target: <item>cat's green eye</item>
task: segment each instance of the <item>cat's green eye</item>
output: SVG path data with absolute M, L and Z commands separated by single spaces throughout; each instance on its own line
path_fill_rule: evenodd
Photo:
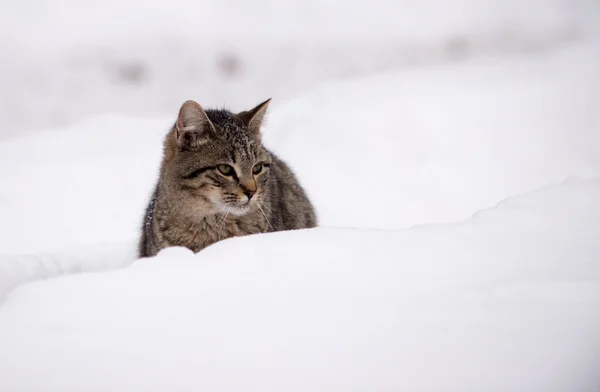
M 255 164 L 252 170 L 253 174 L 259 174 L 263 169 L 263 164 L 261 163 Z
M 234 174 L 234 170 L 232 166 L 224 164 L 220 164 L 220 165 L 216 166 L 220 173 L 226 176 L 230 176 Z

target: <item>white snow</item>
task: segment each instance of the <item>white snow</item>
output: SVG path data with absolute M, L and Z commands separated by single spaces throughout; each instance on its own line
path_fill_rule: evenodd
M 274 101 L 264 131 L 266 144 L 291 163 L 314 200 L 324 226 L 402 228 L 423 223 L 460 220 L 509 196 L 521 194 L 572 176 L 600 176 L 599 112 L 590 110 L 594 91 L 588 80 L 593 79 L 597 57 L 584 46 L 576 46 L 549 54 L 503 60 L 484 59 L 440 67 L 416 68 L 349 81 L 332 82 L 287 102 Z M 75 246 L 111 242 L 135 242 L 143 210 L 156 179 L 164 135 L 175 119 L 173 115 L 140 118 L 109 115 L 89 119 L 61 130 L 50 130 L 0 143 L 0 214 L 7 223 L 0 226 L 0 249 L 5 253 L 58 252 Z
M 323 229 L 247 237 L 222 242 L 194 256 L 185 249 L 170 249 L 156 257 L 113 272 L 71 275 L 24 285 L 11 292 L 0 308 L 0 347 L 1 391 L 125 390 L 279 390 L 584 391 L 598 389 L 600 310 L 600 225 L 597 114 L 583 117 L 593 52 L 574 47 L 547 55 L 503 60 L 479 60 L 450 66 L 408 70 L 326 85 L 284 104 L 274 104 L 265 131 L 265 142 L 291 162 L 318 207 Z M 107 115 L 60 130 L 52 130 L 0 143 L 1 247 L 6 255 L 0 260 L 1 294 L 24 282 L 73 272 L 102 271 L 131 264 L 140 220 L 156 175 L 163 137 L 174 117 L 136 119 Z M 470 218 L 472 213 L 507 197 L 535 190 L 532 194 L 509 199 Z
M 242 0 L 173 0 L 169 2 L 141 3 L 137 0 L 106 0 L 101 3 L 90 0 L 63 0 L 57 4 L 47 0 L 9 1 L 5 3 L 7 10 L 3 17 L 2 32 L 14 38 L 5 42 L 5 46 L 25 51 L 29 48 L 52 50 L 78 46 L 99 45 L 131 39 L 161 40 L 165 37 L 195 37 L 220 43 L 241 39 L 243 44 L 293 43 L 345 43 L 349 41 L 387 40 L 400 37 L 428 42 L 462 34 L 484 36 L 504 34 L 542 34 L 575 28 L 593 7 L 589 0 L 577 0 L 567 3 L 550 0 L 503 1 L 487 0 L 454 0 L 449 4 L 443 0 L 422 0 L 418 2 L 402 0 L 349 1 L 343 8 L 334 0 L 295 0 L 284 2 L 265 0 L 246 1 Z M 19 23 L 26 20 L 28 24 L 26 29 Z
M 176 1 L 141 4 L 136 0 L 83 1 L 11 0 L 0 14 L 0 189 L 0 391 L 400 391 L 597 392 L 600 388 L 600 107 L 598 4 L 593 0 L 557 1 L 436 0 L 351 2 L 345 8 L 333 1 Z M 134 260 L 142 214 L 156 179 L 163 138 L 183 100 L 194 99 L 204 105 L 245 109 L 273 96 L 264 133 L 265 143 L 293 166 L 316 205 L 322 226 L 316 229 L 223 240 L 196 255 L 182 248 L 167 249 L 153 259 Z
M 294 97 L 299 92 L 331 79 L 363 76 L 400 67 L 458 61 L 474 56 L 499 55 L 550 51 L 573 42 L 586 39 L 597 26 L 600 9 L 596 0 L 390 0 L 346 1 L 342 7 L 334 0 L 181 0 L 142 2 L 138 0 L 4 0 L 0 14 L 0 52 L 0 138 L 14 137 L 27 130 L 68 125 L 92 115 L 107 113 L 171 114 L 187 99 L 194 97 L 208 105 L 246 106 L 247 102 L 272 96 L 278 99 Z
M 298 391 L 315 390 L 374 391 L 595 391 L 599 389 L 600 271 L 600 211 L 596 206 L 600 195 L 600 179 L 567 181 L 502 203 L 461 223 L 420 227 L 408 230 L 320 229 L 253 236 L 223 241 L 196 255 L 183 248 L 168 249 L 152 259 L 136 261 L 131 267 L 112 272 L 74 275 L 23 286 L 12 294 L 0 313 L 0 347 L 0 368 L 5 370 L 0 385 L 8 391 L 133 390 L 172 391 Z
M 596 79 L 600 58 L 586 46 L 576 47 L 548 54 L 512 59 L 483 59 L 442 67 L 417 68 L 344 83 L 328 84 L 274 112 L 268 125 L 267 139 L 282 156 L 292 160 L 309 189 L 319 190 L 314 193 L 324 225 L 395 228 L 432 221 L 450 221 L 464 218 L 474 211 L 491 205 L 504 197 L 529 191 L 572 175 L 597 175 L 600 167 L 600 100 L 595 100 L 599 85 L 590 82 Z

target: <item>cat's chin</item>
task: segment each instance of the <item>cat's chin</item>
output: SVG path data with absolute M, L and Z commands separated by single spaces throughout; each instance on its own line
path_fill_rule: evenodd
M 230 214 L 237 216 L 241 216 L 245 215 L 249 213 L 251 209 L 249 205 L 244 205 L 246 206 L 242 206 L 230 207 L 229 212 L 230 210 Z
M 220 205 L 219 208 L 219 213 L 227 215 L 227 214 L 235 216 L 243 216 L 248 214 L 252 209 L 252 206 L 249 202 L 248 204 L 238 205 Z

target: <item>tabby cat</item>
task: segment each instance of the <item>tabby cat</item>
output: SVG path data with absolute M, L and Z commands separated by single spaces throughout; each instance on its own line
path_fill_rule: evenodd
M 172 246 L 182 246 L 197 252 L 216 242 L 230 237 L 277 231 L 315 227 L 317 223 L 315 211 L 305 192 L 288 166 L 262 145 L 260 130 L 270 99 L 251 110 L 235 114 L 227 110 L 205 110 L 194 101 L 187 101 L 181 107 L 177 120 L 164 141 L 164 153 L 157 185 L 146 210 L 139 247 L 139 257 L 155 256 L 161 249 Z

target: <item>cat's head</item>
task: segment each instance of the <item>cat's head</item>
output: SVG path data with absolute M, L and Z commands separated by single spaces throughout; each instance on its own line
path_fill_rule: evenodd
M 165 141 L 165 150 L 161 178 L 174 199 L 172 203 L 179 203 L 191 214 L 206 215 L 219 213 L 223 214 L 244 215 L 258 208 L 265 195 L 273 157 L 261 145 L 260 128 L 270 99 L 250 110 L 235 114 L 225 110 L 205 110 L 194 101 L 186 101 L 180 109 L 177 121 Z

